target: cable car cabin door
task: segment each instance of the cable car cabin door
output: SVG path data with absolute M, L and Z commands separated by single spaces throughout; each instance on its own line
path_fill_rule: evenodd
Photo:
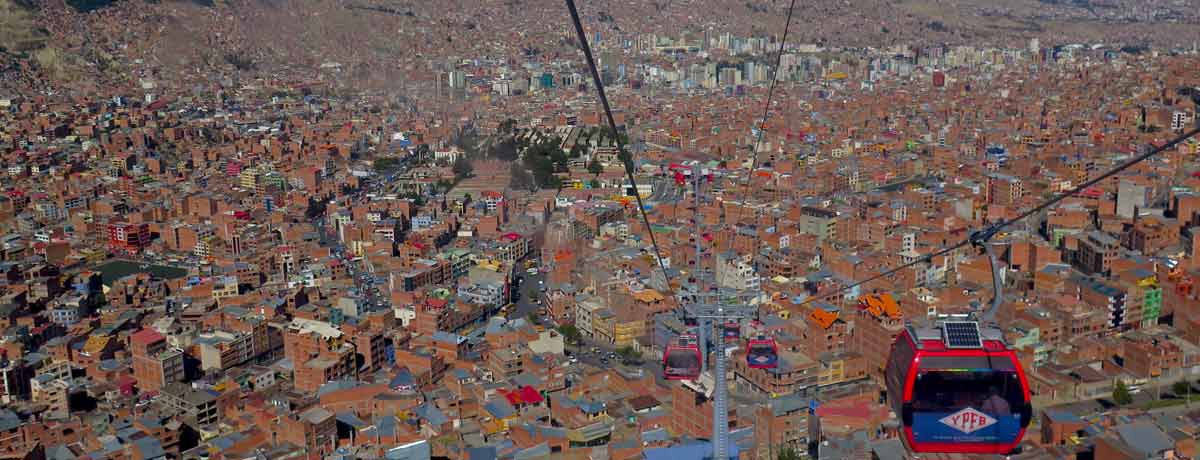
M 1028 422 L 1021 423 L 1030 416 L 1019 368 L 1009 356 L 972 350 L 924 354 L 919 358 L 915 376 L 911 376 L 911 448 L 917 452 L 1008 454 L 1020 441 Z

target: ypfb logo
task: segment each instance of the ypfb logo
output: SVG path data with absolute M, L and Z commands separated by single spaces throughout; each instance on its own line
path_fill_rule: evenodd
M 997 423 L 997 420 L 975 409 L 969 407 L 940 419 L 940 422 L 955 429 L 964 433 L 969 434 Z

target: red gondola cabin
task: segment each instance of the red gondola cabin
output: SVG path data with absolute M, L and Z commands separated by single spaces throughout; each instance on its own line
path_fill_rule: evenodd
M 994 328 L 982 328 L 974 321 L 941 321 L 935 327 L 921 328 L 907 327 L 893 343 L 885 373 L 888 397 L 903 426 L 903 442 L 910 451 L 919 453 L 989 454 L 1004 455 L 1011 453 L 1022 439 L 1032 416 L 1031 399 L 1025 374 L 1015 353 L 1004 344 L 1001 331 Z
M 726 342 L 736 342 L 740 335 L 740 327 L 737 321 L 728 321 L 724 324 L 723 331 L 723 336 Z
M 697 339 L 695 335 L 685 334 L 679 336 L 674 343 L 668 344 L 664 353 L 663 363 L 664 369 L 664 377 L 668 380 L 694 380 L 700 376 L 702 358 Z
M 763 369 L 776 367 L 778 362 L 778 352 L 776 343 L 773 338 L 761 336 L 749 340 L 747 356 L 747 365 L 751 368 Z

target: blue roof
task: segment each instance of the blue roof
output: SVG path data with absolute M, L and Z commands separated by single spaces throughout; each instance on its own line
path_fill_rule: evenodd
M 416 381 L 410 370 L 406 368 L 402 368 L 399 372 L 389 383 L 389 388 L 396 388 L 404 386 L 416 386 Z
M 391 448 L 384 454 L 384 458 L 391 460 L 426 460 L 430 459 L 431 453 L 431 448 L 428 440 L 422 440 Z
M 1072 413 L 1060 410 L 1051 409 L 1047 409 L 1043 411 L 1045 414 L 1051 421 L 1059 423 L 1082 423 L 1082 420 L 1076 415 Z
M 529 423 L 521 423 L 513 429 L 521 429 L 528 433 L 531 438 L 545 437 L 550 438 L 566 438 L 567 430 L 563 428 L 554 427 Z
M 670 439 L 669 433 L 663 428 L 659 428 L 641 433 L 641 437 L 644 442 L 664 442 Z
M 218 450 L 225 450 L 230 448 L 238 442 L 243 439 L 244 435 L 240 433 L 232 433 L 228 435 L 212 439 L 209 443 L 211 445 L 218 448 Z
M 381 436 L 393 436 L 397 434 L 396 428 L 397 426 L 397 419 L 391 415 L 377 418 L 375 424 L 378 431 Z
M 115 452 L 123 449 L 122 443 L 115 437 L 110 436 L 106 436 L 101 439 L 102 443 L 101 450 L 104 454 Z
M 426 403 L 419 406 L 416 410 L 418 415 L 432 425 L 440 426 L 449 422 L 449 418 L 438 408 L 431 404 Z
M 699 441 L 690 444 L 644 450 L 643 454 L 646 460 L 711 460 L 713 450 L 710 443 L 706 441 Z M 738 450 L 736 445 L 730 445 L 728 454 L 730 459 L 738 459 Z
M 547 443 L 542 443 L 517 452 L 513 456 L 514 460 L 526 460 L 549 457 L 552 453 Z
M 516 415 L 516 412 L 512 405 L 503 399 L 493 399 L 485 404 L 485 409 L 495 418 L 507 418 Z
M 68 448 L 66 444 L 59 444 L 61 445 L 47 447 L 45 455 L 47 460 L 74 460 L 78 457 Z
M 1154 455 L 1172 448 L 1174 444 L 1171 439 L 1160 429 L 1152 424 L 1143 422 L 1116 426 L 1115 430 L 1122 440 L 1140 454 L 1148 456 Z
M 142 430 L 138 428 L 131 426 L 127 426 L 116 431 L 116 436 L 123 441 L 127 442 L 133 439 L 137 435 L 141 434 Z
M 166 453 L 158 439 L 150 436 L 146 436 L 138 439 L 133 443 L 141 454 L 141 459 L 145 460 L 161 458 L 165 458 Z
M 22 425 L 21 419 L 12 411 L 6 408 L 0 408 L 0 431 L 7 431 L 18 427 Z
M 457 345 L 462 343 L 466 341 L 466 338 L 462 336 L 442 331 L 437 331 L 432 334 L 431 339 L 437 342 L 449 343 Z
M 476 447 L 466 449 L 467 451 L 466 460 L 496 460 L 497 456 L 497 451 L 495 447 Z
M 367 426 L 367 423 L 351 412 L 340 412 L 335 415 L 337 422 L 342 423 L 351 427 L 357 429 Z
M 355 388 L 359 386 L 359 382 L 352 380 L 336 380 L 334 381 L 330 381 L 324 384 L 318 389 L 317 396 L 319 397 L 326 394 L 337 391 L 351 389 Z
M 601 412 L 605 410 L 605 405 L 603 402 L 593 401 L 582 401 L 579 403 L 579 407 L 584 413 L 591 414 L 596 414 Z
M 543 383 L 541 378 L 535 374 L 526 372 L 516 376 L 512 379 L 513 383 L 519 386 L 530 386 L 537 387 Z

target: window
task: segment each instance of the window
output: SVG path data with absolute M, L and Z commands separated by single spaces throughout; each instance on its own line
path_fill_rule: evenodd
M 971 407 L 996 415 L 1004 416 L 1014 414 L 1024 403 L 1024 397 L 1017 374 L 1012 371 L 978 370 L 947 370 L 922 371 L 918 374 L 914 386 L 913 404 L 916 412 L 952 412 Z

